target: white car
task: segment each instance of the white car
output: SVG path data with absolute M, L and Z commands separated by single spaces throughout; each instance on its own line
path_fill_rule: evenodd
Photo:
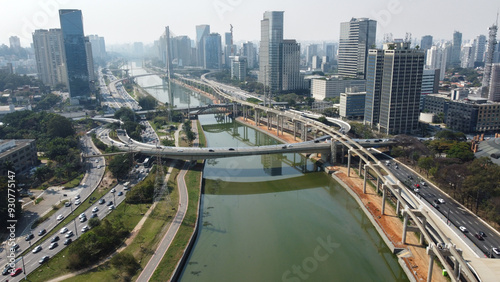
M 60 215 L 58 215 L 57 218 L 58 221 L 62 220 L 64 217 L 62 214 Z
M 112 193 L 115 193 L 116 191 L 116 189 L 114 188 L 113 189 L 112 188 L 110 192 Z
M 37 253 L 42 250 L 42 248 L 40 245 L 36 247 L 32 250 L 32 253 Z
M 73 232 L 71 231 L 69 231 L 65 236 L 65 238 L 69 238 L 73 236 Z
M 461 231 L 465 233 L 467 230 L 464 226 L 461 226 L 459 227 L 460 231 Z
M 81 203 L 80 199 L 76 199 L 78 200 L 75 200 L 75 205 L 77 205 L 81 204 Z
M 85 226 L 81 229 L 81 232 L 85 232 L 89 230 L 89 228 L 87 225 Z
M 439 198 L 438 201 L 440 204 L 444 204 L 446 202 L 441 198 Z
M 75 201 L 76 200 L 80 199 L 80 195 L 76 195 L 75 197 Z
M 498 248 L 493 248 L 492 250 L 496 255 L 500 255 L 500 249 Z
M 86 217 L 85 213 L 81 213 L 79 216 L 80 219 L 84 217 Z
M 97 213 L 99 210 L 99 208 L 98 207 L 94 207 L 92 210 L 93 213 Z
M 66 233 L 68 230 L 68 229 L 69 228 L 65 227 L 61 229 L 60 232 L 62 234 Z

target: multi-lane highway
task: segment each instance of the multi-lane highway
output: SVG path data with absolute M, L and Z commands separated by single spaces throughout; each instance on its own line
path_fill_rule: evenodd
M 461 237 L 466 244 L 480 257 L 485 257 L 500 258 L 500 254 L 494 252 L 493 248 L 497 248 L 500 253 L 500 235 L 498 233 L 461 205 L 437 187 L 425 180 L 418 174 L 392 158 L 384 154 L 378 153 L 375 156 L 384 163 L 387 167 L 400 181 L 408 186 L 408 191 L 420 197 L 430 210 L 439 215 L 442 220 L 448 223 L 450 227 L 458 234 L 462 235 Z M 479 239 L 475 236 L 482 233 L 486 235 Z M 460 229 L 461 226 L 465 227 L 465 232 Z

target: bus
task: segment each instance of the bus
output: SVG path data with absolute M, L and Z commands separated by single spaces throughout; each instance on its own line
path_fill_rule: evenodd
M 143 163 L 143 165 L 146 169 L 147 168 L 151 165 L 151 158 L 146 158 Z

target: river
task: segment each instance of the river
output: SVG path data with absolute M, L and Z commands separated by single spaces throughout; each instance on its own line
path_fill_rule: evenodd
M 198 238 L 181 276 L 181 281 L 376 281 L 408 281 L 396 258 L 387 247 L 371 223 L 351 196 L 336 182 L 323 172 L 317 172 L 315 165 L 299 154 L 279 154 L 275 155 L 242 157 L 207 160 L 204 171 L 205 193 L 202 197 L 201 226 Z M 238 147 L 277 144 L 276 140 L 258 131 L 236 122 L 227 122 L 212 115 L 201 115 L 200 119 L 209 147 Z M 158 76 L 137 78 L 140 85 L 163 102 L 169 101 L 165 85 Z M 208 99 L 199 99 L 190 91 L 173 85 L 175 106 L 187 106 L 186 101 L 192 106 L 209 103 Z M 134 69 L 133 74 L 140 74 L 141 70 Z M 190 96 L 189 100 L 182 95 Z

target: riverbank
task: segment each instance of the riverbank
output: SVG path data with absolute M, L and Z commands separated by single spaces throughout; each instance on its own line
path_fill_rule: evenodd
M 398 254 L 398 261 L 411 281 L 427 281 L 429 259 L 424 246 L 419 245 L 419 240 L 417 236 L 413 235 L 407 236 L 406 244 L 401 244 L 401 235 L 403 228 L 403 223 L 396 215 L 395 209 L 390 205 L 386 205 L 385 215 L 381 215 L 381 197 L 375 193 L 374 189 L 368 189 L 366 194 L 363 194 L 363 179 L 354 173 L 347 177 L 347 167 L 334 166 L 327 168 L 334 171 L 332 177 L 336 180 L 349 192 L 362 208 L 365 213 L 370 219 L 375 227 L 390 249 L 405 249 Z M 295 143 L 303 141 L 286 132 L 281 135 L 277 135 L 275 129 L 268 130 L 267 126 L 256 126 L 255 122 L 247 119 L 240 118 L 235 119 L 239 122 L 266 133 L 277 139 L 287 143 Z M 441 273 L 441 268 L 435 263 L 432 276 L 434 281 L 447 281 L 447 278 L 443 277 Z

